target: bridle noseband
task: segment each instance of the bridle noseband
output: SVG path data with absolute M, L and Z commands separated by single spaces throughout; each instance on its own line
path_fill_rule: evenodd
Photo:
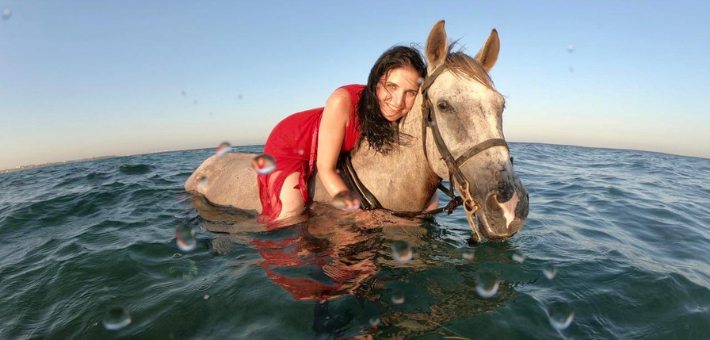
M 505 140 L 500 138 L 489 139 L 478 144 L 469 149 L 457 158 L 454 158 L 445 143 L 440 132 L 434 112 L 432 103 L 428 95 L 428 90 L 438 76 L 442 74 L 446 67 L 445 65 L 441 65 L 426 77 L 422 85 L 422 126 L 423 150 L 428 162 L 426 142 L 427 138 L 426 133 L 427 127 L 431 129 L 438 150 L 441 156 L 446 163 L 449 173 L 449 179 L 450 187 L 449 192 L 444 191 L 454 200 L 456 199 L 453 189 L 453 183 L 452 179 L 455 179 L 458 190 L 463 197 L 462 204 L 466 213 L 468 221 L 474 233 L 473 237 L 475 242 L 478 243 L 482 241 L 482 236 L 475 226 L 473 218 L 478 210 L 480 206 L 471 195 L 470 190 L 470 185 L 468 180 L 461 170 L 461 168 L 466 162 L 479 153 L 492 147 L 498 146 L 502 146 L 509 150 L 509 148 Z

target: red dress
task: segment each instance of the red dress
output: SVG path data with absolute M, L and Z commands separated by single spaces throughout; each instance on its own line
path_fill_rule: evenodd
M 300 189 L 304 201 L 307 205 L 309 201 L 307 186 L 316 161 L 319 126 L 324 108 L 319 108 L 292 114 L 276 125 L 265 143 L 264 154 L 271 156 L 275 160 L 276 168 L 272 173 L 265 175 L 258 175 L 258 182 L 262 212 L 258 219 L 261 223 L 267 223 L 276 219 L 280 214 L 282 206 L 279 196 L 284 182 L 287 176 L 294 172 L 300 172 L 299 183 L 295 188 Z M 360 137 L 357 107 L 364 85 L 347 85 L 340 88 L 347 90 L 350 95 L 351 107 L 349 121 L 346 127 L 341 152 L 346 152 L 353 149 Z

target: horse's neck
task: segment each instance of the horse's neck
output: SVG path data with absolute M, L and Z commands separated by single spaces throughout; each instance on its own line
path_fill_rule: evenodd
M 424 149 L 422 143 L 423 143 L 422 126 L 422 113 L 421 106 L 422 96 L 418 95 L 416 100 L 412 109 L 401 121 L 399 127 L 400 134 L 403 135 L 410 136 L 411 140 L 407 144 L 400 147 L 404 154 L 415 154 L 424 158 L 425 163 L 427 160 L 423 152 Z
M 370 149 L 364 141 L 360 149 L 352 154 L 352 161 L 359 178 L 385 208 L 400 211 L 420 211 L 435 191 L 440 179 L 431 169 L 423 152 L 421 123 L 422 119 L 421 106 L 421 96 L 419 96 L 410 112 L 400 124 L 400 134 L 409 136 L 404 138 L 404 143 L 385 156 Z

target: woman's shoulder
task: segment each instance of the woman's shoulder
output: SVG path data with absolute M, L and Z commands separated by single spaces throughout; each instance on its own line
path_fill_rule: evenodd
M 338 96 L 345 100 L 348 100 L 349 104 L 357 103 L 359 101 L 362 91 L 365 87 L 364 85 L 356 84 L 349 85 L 345 85 L 338 88 L 333 94 Z
M 348 85 L 344 85 L 339 88 L 340 89 L 344 89 L 348 91 L 362 91 L 360 90 L 364 89 L 365 85 L 359 84 L 350 84 Z
M 334 106 L 338 107 L 349 106 L 351 102 L 351 95 L 349 91 L 344 87 L 340 87 L 335 90 L 328 99 L 326 106 Z
M 366 85 L 356 84 L 351 84 L 349 85 L 345 85 L 338 88 L 338 90 L 342 90 L 347 92 L 350 96 L 351 98 L 358 97 L 358 99 L 365 86 Z

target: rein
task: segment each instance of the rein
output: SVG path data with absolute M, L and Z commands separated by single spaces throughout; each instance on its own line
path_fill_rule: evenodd
M 384 209 L 376 198 L 366 187 L 360 180 L 352 165 L 350 153 L 343 153 L 338 160 L 338 167 L 344 175 L 344 178 L 348 187 L 353 189 L 353 191 L 360 197 L 360 208 L 364 210 Z
M 349 188 L 358 195 L 360 202 L 360 208 L 364 210 L 372 210 L 376 209 L 387 210 L 394 216 L 408 218 L 423 218 L 432 217 L 437 214 L 445 211 L 450 215 L 458 206 L 462 205 L 463 201 L 461 197 L 455 196 L 451 190 L 439 184 L 438 189 L 447 194 L 447 196 L 451 197 L 451 201 L 446 206 L 424 212 L 395 211 L 384 208 L 377 199 L 360 180 L 355 170 L 352 165 L 350 153 L 343 153 L 338 160 L 338 168 L 344 176 L 345 181 Z

